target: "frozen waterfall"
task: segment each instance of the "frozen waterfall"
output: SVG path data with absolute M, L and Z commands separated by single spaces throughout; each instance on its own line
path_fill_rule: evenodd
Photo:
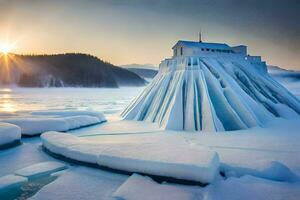
M 157 123 L 164 129 L 195 131 L 226 131 L 244 129 L 261 125 L 274 117 L 291 118 L 299 117 L 300 111 L 300 101 L 295 97 L 286 89 L 274 80 L 263 70 L 261 64 L 252 63 L 243 56 L 229 55 L 223 56 L 219 54 L 216 56 L 181 56 L 164 60 L 160 65 L 159 73 L 141 94 L 126 108 L 122 114 L 124 119 L 137 120 L 143 120 Z

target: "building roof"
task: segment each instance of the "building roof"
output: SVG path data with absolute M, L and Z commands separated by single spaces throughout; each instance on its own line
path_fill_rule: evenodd
M 178 45 L 181 45 L 187 47 L 205 48 L 213 49 L 230 50 L 231 48 L 230 46 L 224 43 L 210 43 L 202 42 L 186 41 L 180 40 L 171 48 L 173 48 Z

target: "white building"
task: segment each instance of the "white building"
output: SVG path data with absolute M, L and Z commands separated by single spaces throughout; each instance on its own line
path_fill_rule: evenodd
M 176 66 L 182 64 L 187 66 L 196 65 L 198 58 L 213 57 L 222 57 L 226 58 L 231 57 L 235 59 L 242 59 L 248 62 L 261 71 L 267 72 L 267 68 L 265 62 L 261 60 L 261 56 L 252 56 L 248 54 L 247 50 L 247 46 L 243 45 L 234 46 L 230 46 L 224 43 L 210 43 L 204 42 L 186 41 L 180 40 L 172 47 L 173 51 L 173 57 L 166 59 L 161 62 L 160 67 L 162 71 L 168 70 L 174 66 L 174 61 Z
M 247 50 L 247 46 L 243 45 L 233 46 L 232 47 L 224 43 L 208 43 L 204 42 L 184 41 L 180 40 L 172 47 L 173 51 L 173 58 L 180 56 L 201 56 L 216 55 L 220 56 L 220 54 L 224 56 L 225 55 L 243 56 L 244 57 L 253 61 L 257 62 L 261 62 L 261 57 L 259 56 L 252 56 L 248 55 Z
M 160 63 L 158 74 L 138 98 L 137 98 L 123 111 L 122 116 L 128 120 L 135 120 L 152 122 L 157 123 L 163 129 L 195 131 L 204 131 L 203 133 L 219 131 L 229 131 L 249 128 L 261 125 L 275 117 L 299 117 L 300 113 L 300 101 L 290 93 L 268 75 L 265 62 L 262 61 L 260 56 L 250 56 L 247 52 L 247 46 L 241 45 L 232 47 L 223 43 L 212 43 L 185 41 L 180 40 L 173 47 L 173 57 L 165 59 Z
M 207 43 L 201 42 L 185 41 L 180 40 L 172 47 L 173 51 L 173 58 L 179 56 L 197 56 L 202 55 L 204 56 L 212 54 L 231 54 L 235 53 L 231 47 L 226 44 L 216 43 Z

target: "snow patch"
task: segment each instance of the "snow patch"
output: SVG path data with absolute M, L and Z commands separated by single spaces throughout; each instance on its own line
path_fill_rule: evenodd
M 268 199 L 277 200 L 287 199 L 292 200 L 298 200 L 300 196 L 300 183 L 289 183 L 272 181 L 251 176 L 244 176 L 240 178 L 230 178 L 224 181 L 221 181 L 208 186 L 205 196 L 207 200 L 234 200 L 247 199 L 264 200 Z

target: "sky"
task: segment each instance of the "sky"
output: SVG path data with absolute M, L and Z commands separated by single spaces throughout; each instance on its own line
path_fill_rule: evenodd
M 254 55 L 259 55 L 271 65 L 276 65 L 283 68 L 300 70 L 300 0 L 294 0 L 168 0 L 47 0 L 0 0 L 0 45 L 5 42 L 16 43 L 14 53 L 31 54 L 49 54 L 71 52 L 89 53 L 117 65 L 134 63 L 159 65 L 160 61 L 172 54 L 171 47 L 179 40 L 193 40 L 198 41 L 198 31 L 202 29 L 202 38 L 204 42 L 218 42 L 233 45 L 243 44 L 248 46 L 249 54 Z

